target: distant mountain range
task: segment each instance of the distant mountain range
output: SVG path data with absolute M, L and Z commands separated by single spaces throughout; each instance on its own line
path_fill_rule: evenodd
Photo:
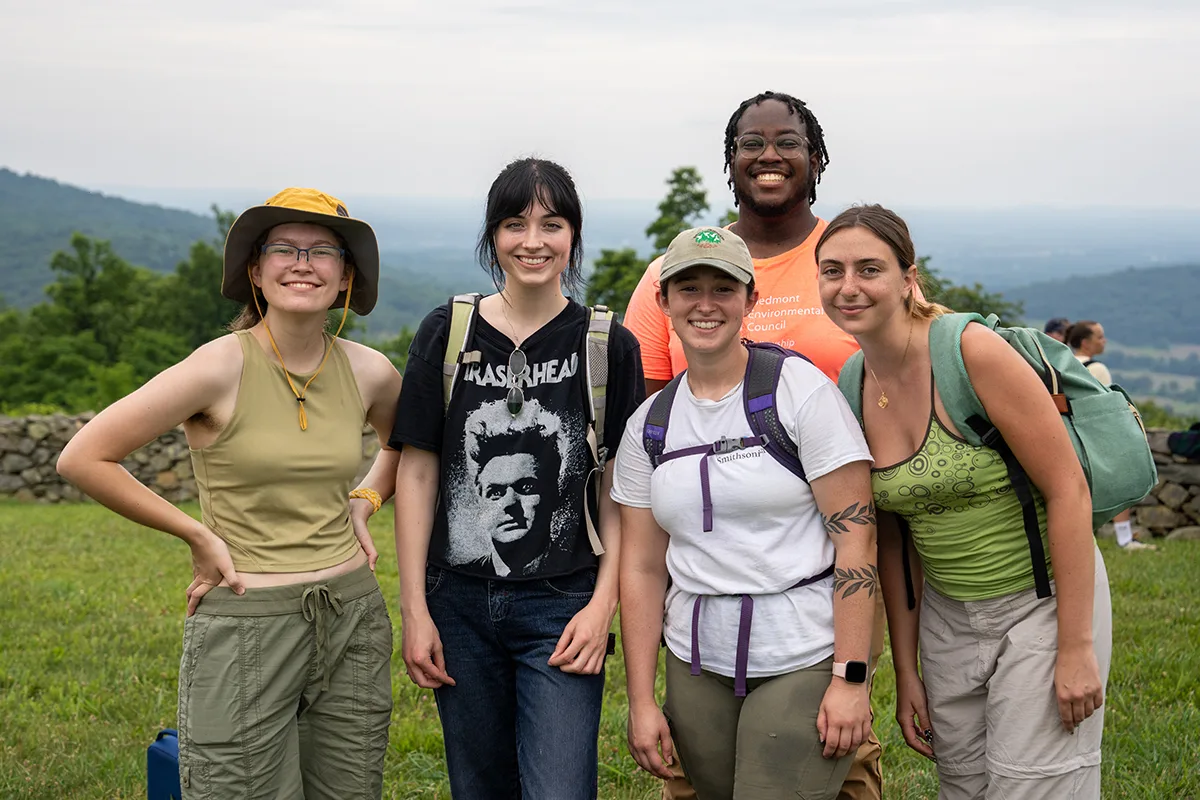
M 41 290 L 53 278 L 48 266 L 53 252 L 69 248 L 71 233 L 79 232 L 111 241 L 117 253 L 129 261 L 158 270 L 169 270 L 186 257 L 192 243 L 203 238 L 214 238 L 217 234 L 216 220 L 187 212 L 133 202 L 88 191 L 30 175 L 22 175 L 0 168 L 0 273 L 4 278 L 0 292 L 8 303 L 22 307 L 44 299 Z
M 170 272 L 187 256 L 192 243 L 202 239 L 215 240 L 219 234 L 215 219 L 208 215 L 127 200 L 0 168 L 0 298 L 12 306 L 27 307 L 45 299 L 43 288 L 54 279 L 49 264 L 54 251 L 69 249 L 71 233 L 78 232 L 111 241 L 115 252 L 128 262 L 160 272 Z M 399 253 L 384 251 L 379 307 L 366 321 L 371 333 L 392 333 L 405 326 L 414 326 L 428 310 L 455 292 L 487 289 L 489 281 L 474 263 L 471 250 L 450 251 L 428 246 Z
M 1014 289 L 1004 294 L 1024 302 L 1027 319 L 1040 325 L 1052 317 L 1065 317 L 1071 320 L 1091 319 L 1102 323 L 1107 338 L 1123 345 L 1165 349 L 1178 344 L 1200 344 L 1200 258 L 1193 265 L 1134 269 L 1084 277 L 1052 280 Z
M 1052 279 L 1154 266 L 1200 263 L 1200 210 L 1094 208 L 1070 209 L 1031 206 L 1002 209 L 939 209 L 893 206 L 907 221 L 919 254 L 932 256 L 934 267 L 956 282 L 981 283 L 994 292 Z M 483 199 L 417 199 L 366 195 L 358 197 L 348 195 L 343 198 L 355 214 L 373 222 L 384 249 L 401 253 L 433 251 L 458 254 L 466 271 L 478 269 L 470 255 L 483 215 Z M 594 257 L 603 248 L 633 247 L 645 256 L 651 248 L 643 230 L 657 216 L 656 199 L 591 199 L 584 194 L 585 252 Z M 239 209 L 261 201 L 270 192 L 254 193 L 243 190 L 182 190 L 109 187 L 109 191 L 134 200 L 204 212 L 215 202 L 223 207 Z M 709 193 L 710 212 L 704 223 L 716 222 L 733 203 L 724 186 Z M 843 208 L 820 199 L 814 211 L 829 220 Z
M 1200 265 L 1200 247 L 1200 214 L 1192 212 L 1129 210 L 1068 211 L 1036 208 L 1001 210 L 934 210 L 897 208 L 909 223 L 920 254 L 932 255 L 932 266 L 954 282 L 977 283 L 1025 303 L 1028 319 L 1037 324 L 1052 316 L 1100 319 L 1112 340 L 1129 345 L 1200 344 Z M 73 230 L 111 240 L 117 253 L 127 260 L 159 271 L 171 271 L 196 240 L 216 238 L 215 220 L 203 212 L 213 203 L 239 210 L 267 197 L 242 190 L 226 191 L 119 189 L 138 202 L 0 168 L 0 293 L 8 303 L 24 308 L 43 299 L 42 288 L 53 278 L 47 266 L 53 251 L 66 248 Z M 370 220 L 379 237 L 385 266 L 380 305 L 367 321 L 373 333 L 389 333 L 416 324 L 427 310 L 454 292 L 488 289 L 489 283 L 472 253 L 482 217 L 482 200 L 418 200 L 370 196 L 342 198 L 355 215 Z M 651 248 L 642 231 L 656 213 L 654 201 L 585 200 L 585 242 L 590 256 L 602 248 L 633 247 L 646 256 Z M 714 221 L 730 204 L 711 200 Z M 827 219 L 838 210 L 817 207 Z

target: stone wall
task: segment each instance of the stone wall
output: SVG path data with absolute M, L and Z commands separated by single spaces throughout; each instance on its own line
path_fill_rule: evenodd
M 57 475 L 55 468 L 59 452 L 70 438 L 94 415 L 86 413 L 77 416 L 55 415 L 14 418 L 0 416 L 0 496 L 13 496 L 22 501 L 50 503 L 83 500 L 80 492 Z M 1159 472 L 1159 486 L 1134 510 L 1135 522 L 1146 534 L 1171 538 L 1200 538 L 1200 463 L 1189 463 L 1170 454 L 1166 444 L 1168 431 L 1150 430 L 1150 441 Z M 137 451 L 121 462 L 133 475 L 160 495 L 173 502 L 195 499 L 196 489 L 187 443 L 181 429 L 174 429 Z M 374 431 L 368 427 L 363 434 L 363 465 L 358 478 L 365 474 L 379 448 Z M 1111 535 L 1110 529 L 1101 533 Z
M 1169 539 L 1200 539 L 1200 463 L 1188 462 L 1180 457 L 1172 455 L 1167 446 L 1168 431 L 1152 430 L 1148 434 L 1158 471 L 1159 481 L 1155 490 L 1134 509 L 1134 523 L 1145 532 L 1154 536 L 1164 536 Z
M 0 497 L 11 496 L 23 501 L 48 503 L 84 500 L 80 492 L 61 478 L 55 469 L 59 453 L 70 439 L 95 414 L 86 413 L 72 416 L 60 414 L 19 418 L 0 416 Z M 122 463 L 132 474 L 158 494 L 174 503 L 196 498 L 196 487 L 187 443 L 181 428 L 176 428 L 131 454 Z M 359 478 L 365 474 L 379 449 L 378 440 L 373 429 L 365 428 L 363 435 L 363 462 Z

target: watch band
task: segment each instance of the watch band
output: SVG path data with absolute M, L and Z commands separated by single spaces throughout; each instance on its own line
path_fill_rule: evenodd
M 865 661 L 850 660 L 845 662 L 833 662 L 832 669 L 833 676 L 842 678 L 848 683 L 857 685 L 865 683 L 867 678 L 868 666 Z

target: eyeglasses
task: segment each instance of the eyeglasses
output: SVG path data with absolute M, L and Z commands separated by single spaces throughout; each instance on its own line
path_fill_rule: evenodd
M 506 399 L 507 408 L 511 416 L 515 418 L 519 415 L 524 403 L 524 395 L 523 388 L 518 384 L 525 379 L 528 373 L 528 365 L 527 358 L 523 351 L 518 347 L 509 356 L 507 371 L 509 387 Z
M 309 248 L 299 248 L 292 245 L 282 244 L 268 244 L 260 248 L 261 254 L 269 259 L 282 262 L 294 260 L 298 261 L 302 252 L 310 264 L 318 263 L 331 264 L 345 257 L 345 250 L 337 247 L 322 245 Z
M 809 143 L 802 135 L 786 134 L 769 141 L 763 136 L 755 134 L 746 134 L 736 139 L 738 153 L 747 158 L 756 158 L 764 152 L 768 143 L 772 144 L 777 154 L 782 158 L 789 159 L 801 156 Z

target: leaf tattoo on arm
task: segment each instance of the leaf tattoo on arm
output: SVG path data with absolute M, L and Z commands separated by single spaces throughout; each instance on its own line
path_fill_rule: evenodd
M 878 589 L 878 580 L 877 567 L 871 563 L 861 568 L 835 569 L 834 582 L 834 592 L 842 591 L 842 599 L 850 597 L 860 590 L 865 590 L 870 598 Z
M 830 516 L 821 515 L 822 523 L 827 533 L 832 534 L 843 534 L 849 531 L 848 524 L 865 525 L 876 525 L 876 511 L 873 502 L 862 505 L 856 502 L 845 509 Z

